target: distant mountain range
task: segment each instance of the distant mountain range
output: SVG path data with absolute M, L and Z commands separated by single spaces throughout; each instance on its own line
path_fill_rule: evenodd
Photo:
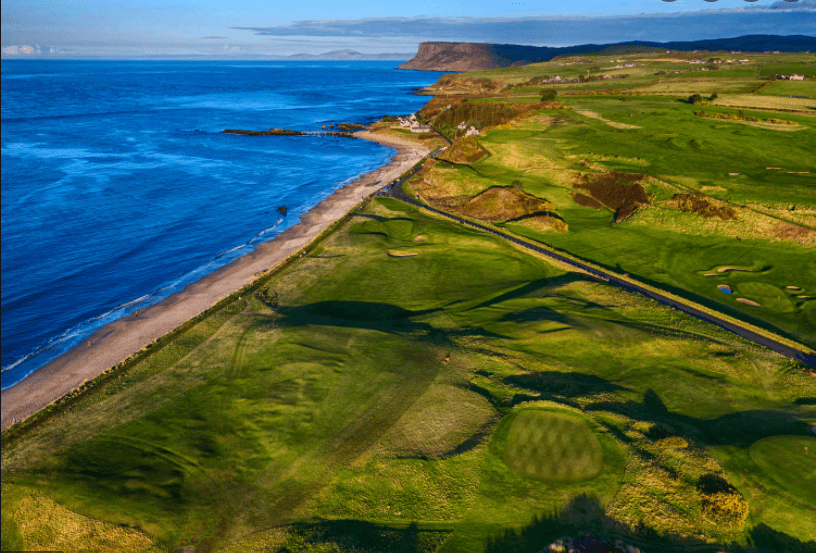
M 345 61 L 400 61 L 409 59 L 413 57 L 411 53 L 394 53 L 372 54 L 366 54 L 351 50 L 346 49 L 344 50 L 336 50 L 320 54 L 296 54 L 280 59 L 293 60 L 321 60 L 328 61 L 332 60 Z
M 499 68 L 549 61 L 558 56 L 582 54 L 593 54 L 610 55 L 661 50 L 673 50 L 686 51 L 701 50 L 705 51 L 732 50 L 748 52 L 780 51 L 791 52 L 816 52 L 816 37 L 798 35 L 786 36 L 764 35 L 748 35 L 742 37 L 685 42 L 627 42 L 603 45 L 589 44 L 557 48 L 502 44 L 433 42 L 420 43 L 417 55 L 398 67 L 402 69 L 444 71 L 469 71 Z

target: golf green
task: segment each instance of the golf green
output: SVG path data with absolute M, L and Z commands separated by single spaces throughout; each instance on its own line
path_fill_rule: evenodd
M 577 418 L 564 413 L 538 410 L 526 410 L 517 415 L 511 426 L 507 440 L 503 457 L 506 464 L 524 476 L 544 480 L 565 482 L 585 480 L 594 477 L 600 472 L 603 465 L 603 451 L 599 442 L 586 425 Z
M 793 495 L 808 502 L 812 505 L 816 503 L 816 437 L 786 435 L 769 437 L 759 440 L 750 447 L 750 458 L 769 476 Z

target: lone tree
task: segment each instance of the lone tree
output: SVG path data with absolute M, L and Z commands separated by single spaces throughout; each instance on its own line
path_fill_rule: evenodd
M 716 93 L 711 93 L 713 94 L 709 97 L 709 101 L 714 101 L 718 98 L 718 94 Z
M 541 102 L 550 102 L 555 99 L 557 95 L 557 91 L 553 89 L 541 89 Z
M 695 94 L 689 97 L 689 101 L 691 104 L 698 105 L 702 103 L 703 101 L 703 97 L 699 94 Z

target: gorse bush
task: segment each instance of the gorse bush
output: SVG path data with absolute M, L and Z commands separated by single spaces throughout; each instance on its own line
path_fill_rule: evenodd
M 698 482 L 697 489 L 701 499 L 703 511 L 707 517 L 721 524 L 725 524 L 737 527 L 741 527 L 745 522 L 749 513 L 749 506 L 743 496 L 723 478 L 716 474 L 710 473 L 702 476 Z
M 694 213 L 706 218 L 712 218 L 717 217 L 724 220 L 738 220 L 736 209 L 729 207 L 718 207 L 705 196 L 700 194 L 677 194 L 672 199 L 681 211 Z
M 798 125 L 796 121 L 785 120 L 774 118 L 763 119 L 751 116 L 745 116 L 744 112 L 741 109 L 737 114 L 729 113 L 707 113 L 703 110 L 694 114 L 699 117 L 703 117 L 715 119 L 730 120 L 753 122 L 786 125 Z
M 433 121 L 434 125 L 441 127 L 447 126 L 454 128 L 464 121 L 467 126 L 473 126 L 480 129 L 489 126 L 493 126 L 507 123 L 518 115 L 519 109 L 515 105 L 508 102 L 462 102 L 447 109 L 442 109 Z
M 580 181 L 573 186 L 589 191 L 591 196 L 614 211 L 614 222 L 621 222 L 631 217 L 639 205 L 651 205 L 650 199 L 640 183 L 644 175 L 618 172 L 603 173 L 583 175 Z M 575 200 L 583 203 L 587 207 L 596 207 L 585 200 Z

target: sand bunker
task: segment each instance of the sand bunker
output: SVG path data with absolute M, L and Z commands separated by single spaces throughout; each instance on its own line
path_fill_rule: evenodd
M 737 176 L 741 174 L 742 173 L 728 173 L 729 176 Z
M 723 292 L 728 294 L 732 294 L 734 292 L 733 291 L 729 285 L 721 284 L 716 287 Z
M 733 267 L 723 267 L 718 269 L 717 268 L 718 273 L 725 273 L 730 271 L 747 272 L 753 272 L 753 270 L 752 269 L 748 269 Z
M 761 305 L 751 300 L 744 298 L 736 298 L 736 301 L 741 303 L 747 305 L 754 307 L 761 307 Z
M 423 242 L 427 240 L 427 237 L 423 235 L 419 235 L 413 240 L 416 242 Z
M 387 251 L 388 256 L 398 258 L 414 257 L 418 255 L 418 253 L 414 252 L 391 251 Z
M 799 291 L 803 288 L 796 286 L 786 286 L 785 288 L 789 290 L 795 291 Z
M 720 276 L 720 274 L 718 273 L 708 273 L 703 276 L 708 277 L 713 277 Z
M 780 167 L 766 167 L 766 170 L 779 170 L 782 168 Z
M 810 296 L 798 296 L 798 299 L 803 300 L 813 300 L 814 298 Z

